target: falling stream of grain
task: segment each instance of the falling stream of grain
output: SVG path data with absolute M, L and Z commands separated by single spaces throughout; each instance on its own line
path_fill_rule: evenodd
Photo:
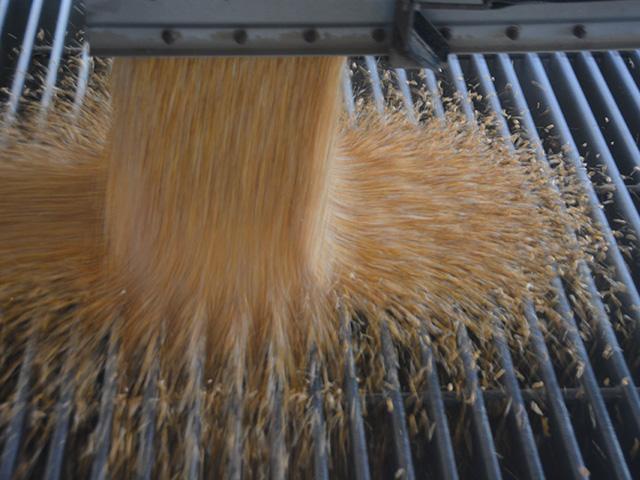
M 283 343 L 289 326 L 282 323 L 300 308 L 309 286 L 326 289 L 331 266 L 326 238 L 329 171 L 333 160 L 340 106 L 338 89 L 343 58 L 250 59 L 119 59 L 114 63 L 112 81 L 114 107 L 113 130 L 109 149 L 106 218 L 107 256 L 131 302 L 127 314 L 128 338 L 139 338 L 138 332 L 153 328 L 163 318 L 173 337 L 195 333 L 191 329 L 206 327 L 196 335 L 205 335 L 215 351 L 229 351 L 240 330 L 237 324 L 244 318 L 253 319 L 249 331 L 252 338 Z M 194 325 L 191 321 L 199 308 L 208 325 Z

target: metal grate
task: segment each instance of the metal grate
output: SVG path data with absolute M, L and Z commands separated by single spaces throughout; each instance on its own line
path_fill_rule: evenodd
M 615 267 L 616 279 L 627 288 L 621 297 L 626 315 L 631 317 L 636 340 L 639 312 L 637 250 L 627 262 L 620 251 L 634 244 L 614 234 L 609 225 L 622 218 L 631 237 L 638 238 L 638 206 L 637 187 L 639 159 L 637 118 L 640 76 L 634 64 L 637 53 L 606 52 L 595 54 L 584 52 L 573 55 L 558 53 L 540 56 L 535 54 L 449 57 L 441 89 L 434 72 L 424 71 L 424 83 L 431 93 L 432 111 L 441 118 L 446 110 L 440 98 L 441 91 L 461 97 L 461 108 L 469 124 L 477 121 L 469 91 L 476 88 L 482 96 L 479 107 L 490 114 L 496 114 L 497 130 L 510 147 L 513 128 L 508 119 L 517 117 L 521 133 L 535 145 L 538 158 L 546 162 L 546 155 L 563 151 L 575 167 L 588 195 L 593 219 L 604 231 L 608 245 L 607 262 Z M 554 365 L 540 328 L 541 323 L 530 301 L 526 311 L 533 338 L 532 345 L 539 362 L 540 374 L 545 386 L 543 393 L 520 389 L 509 350 L 499 329 L 495 340 L 504 374 L 502 378 L 504 391 L 483 391 L 479 388 L 469 337 L 463 327 L 458 333 L 458 344 L 465 370 L 467 398 L 476 398 L 470 407 L 478 466 L 486 478 L 519 477 L 537 478 L 560 475 L 583 479 L 588 474 L 630 478 L 639 475 L 636 453 L 640 423 L 636 368 L 632 374 L 628 365 L 637 363 L 633 349 L 625 357 L 611 319 L 597 287 L 598 282 L 584 261 L 579 267 L 580 279 L 588 287 L 594 311 L 592 321 L 596 336 L 595 344 L 608 346 L 607 359 L 582 339 L 562 282 L 557 277 L 553 285 L 559 294 L 559 312 L 564 320 L 564 338 L 576 353 L 584 369 L 577 387 L 564 388 L 563 365 Z M 434 395 L 432 389 L 440 390 L 437 378 L 431 373 L 427 405 L 435 424 L 440 477 L 455 478 L 458 474 L 452 458 L 452 443 L 443 415 L 442 394 Z M 509 403 L 508 418 L 511 425 L 508 437 L 518 448 L 519 473 L 510 469 L 509 462 L 500 450 L 505 441 L 495 442 L 496 429 L 489 418 L 494 405 Z M 540 426 L 531 422 L 532 410 L 525 402 L 537 401 L 543 401 L 552 423 L 552 439 L 562 451 L 562 456 L 551 459 L 540 447 Z M 365 58 L 364 65 L 374 103 L 381 112 L 384 101 L 378 66 L 373 58 Z M 591 170 L 606 171 L 614 188 L 612 198 L 599 197 L 579 154 L 584 155 Z M 396 418 L 392 418 L 397 467 L 402 469 L 411 453 L 404 446 Z M 404 71 L 397 71 L 398 88 L 406 106 L 412 105 Z M 585 430 L 584 419 L 573 413 L 580 408 L 588 409 L 590 427 Z M 424 361 L 431 372 L 433 360 L 427 352 Z M 617 387 L 602 388 L 605 378 Z M 444 393 L 445 398 L 453 403 L 461 401 Z M 611 388 L 616 389 L 615 399 L 610 396 Z M 391 354 L 383 350 L 387 362 Z M 609 205 L 601 209 L 601 200 Z
M 495 344 L 503 370 L 502 389 L 482 390 L 473 356 L 473 341 L 462 326 L 458 332 L 458 344 L 464 368 L 466 397 L 475 399 L 469 406 L 443 385 L 426 334 L 420 349 L 427 376 L 422 400 L 433 429 L 430 437 L 410 439 L 406 411 L 413 407 L 402 389 L 402 362 L 384 327 L 381 352 L 387 372 L 386 387 L 381 398 L 361 398 L 351 343 L 351 322 L 343 312 L 341 335 L 347 357 L 344 387 L 349 416 L 350 474 L 361 480 L 385 475 L 373 470 L 371 445 L 380 430 L 371 427 L 382 418 L 370 413 L 383 411 L 383 428 L 389 429 L 390 452 L 385 458 L 384 472 L 409 479 L 427 476 L 449 479 L 463 477 L 508 478 L 605 477 L 628 479 L 640 476 L 640 400 L 638 388 L 640 369 L 640 254 L 629 237 L 640 238 L 640 52 L 572 53 L 451 57 L 439 79 L 433 71 L 415 72 L 395 71 L 396 86 L 409 113 L 414 101 L 408 81 L 421 82 L 429 90 L 434 116 L 445 116 L 441 93 L 458 95 L 468 123 L 477 122 L 474 106 L 496 115 L 498 132 L 510 147 L 515 127 L 535 146 L 538 159 L 547 162 L 547 156 L 562 151 L 575 168 L 587 194 L 593 219 L 603 231 L 608 247 L 606 262 L 614 268 L 616 281 L 626 288 L 619 298 L 633 331 L 624 337 L 600 292 L 604 286 L 585 263 L 579 265 L 580 277 L 591 296 L 593 338 L 584 341 L 569 303 L 570 290 L 558 277 L 553 284 L 559 294 L 559 312 L 564 320 L 562 338 L 576 353 L 583 372 L 576 381 L 564 374 L 569 366 L 557 362 L 542 333 L 544 319 L 538 318 L 531 299 L 526 309 L 541 388 L 523 388 L 524 381 L 516 376 L 513 357 L 501 331 L 496 329 Z M 80 107 L 91 69 L 87 45 L 75 33 L 80 15 L 70 0 L 57 2 L 0 0 L 2 86 L 6 88 L 3 114 L 9 123 L 20 113 L 20 97 L 33 78 L 34 64 L 45 65 L 40 101 L 43 110 L 48 109 L 67 66 L 66 57 L 79 57 L 74 103 Z M 32 362 L 38 339 L 32 338 L 26 350 L 11 397 L 2 399 L 11 410 L 11 419 L 0 437 L 0 479 L 12 478 L 22 449 L 29 415 L 28 403 Z M 99 417 L 94 430 L 97 446 L 90 470 L 91 479 L 106 479 L 116 387 L 117 340 L 111 338 L 104 361 Z M 53 413 L 56 420 L 42 475 L 50 480 L 62 477 L 75 455 L 69 443 L 73 385 L 67 382 Z M 332 476 L 323 410 L 322 381 L 319 366 L 312 352 L 309 375 L 312 401 L 315 476 L 323 480 Z M 154 365 L 145 381 L 142 442 L 137 469 L 139 478 L 151 478 L 158 396 L 158 365 Z M 183 435 L 191 441 L 190 478 L 196 478 L 201 470 L 201 398 L 195 397 Z M 378 109 L 383 110 L 385 99 L 380 66 L 373 57 L 356 60 L 363 68 L 363 79 Z M 241 443 L 238 439 L 228 460 L 231 479 L 242 477 Z M 275 451 L 284 448 L 281 412 L 275 411 L 271 443 Z M 454 432 L 467 417 L 472 436 L 466 447 L 454 440 Z M 343 80 L 347 111 L 355 113 L 351 76 L 346 71 Z M 603 174 L 590 175 L 579 157 L 583 155 L 591 172 L 605 172 L 614 188 L 599 188 Z M 284 478 L 288 473 L 273 454 L 273 477 Z M 202 362 L 194 354 L 192 378 L 202 380 Z M 239 434 L 242 409 L 240 401 L 232 411 Z M 475 104 L 468 97 L 472 87 L 483 95 Z M 625 235 L 615 233 L 622 219 Z M 546 427 L 538 411 L 551 423 Z M 273 395 L 279 395 L 278 385 L 273 385 Z M 62 371 L 71 378 L 70 366 Z

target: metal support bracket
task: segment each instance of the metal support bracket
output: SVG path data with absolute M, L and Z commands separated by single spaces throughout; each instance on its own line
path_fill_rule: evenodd
M 410 67 L 423 66 L 434 67 L 446 58 L 447 53 L 485 53 L 572 50 L 631 49 L 640 47 L 640 0 L 322 0 L 115 0 L 85 0 L 88 35 L 92 54 L 109 56 L 130 55 L 232 55 L 236 56 L 271 55 L 369 55 L 388 56 L 394 66 Z

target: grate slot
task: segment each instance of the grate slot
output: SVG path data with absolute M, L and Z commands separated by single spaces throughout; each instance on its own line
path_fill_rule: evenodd
M 0 461 L 0 479 L 4 480 L 8 480 L 12 478 L 21 443 L 28 407 L 27 403 L 31 372 L 35 351 L 35 337 L 32 335 L 27 344 L 19 372 L 18 380 L 15 397 L 11 410 L 11 419 L 5 433 L 5 442 Z
M 443 400 L 436 364 L 430 345 L 428 334 L 424 331 L 420 340 L 421 355 L 423 364 L 426 371 L 426 378 L 427 384 L 424 396 L 430 419 L 435 425 L 435 436 L 439 470 L 442 477 L 447 480 L 456 480 L 459 478 L 457 470 L 456 461 Z
M 466 328 L 463 324 L 459 325 L 457 336 L 458 347 L 462 361 L 465 375 L 465 395 L 467 403 L 471 405 L 472 417 L 476 439 L 482 465 L 485 472 L 485 477 L 492 479 L 500 479 L 502 476 L 497 456 L 493 438 L 484 401 L 477 374 L 477 369 L 473 356 L 473 349 L 471 341 L 468 336 Z
M 442 477 L 448 479 L 458 479 L 458 474 L 453 447 L 440 387 L 437 370 L 431 349 L 425 341 L 428 337 L 426 331 L 420 341 L 422 361 L 426 370 L 426 384 L 425 399 L 431 420 L 435 423 L 436 448 L 438 457 L 438 464 Z M 410 119 L 415 122 L 415 114 L 405 70 L 398 69 L 398 80 L 403 98 L 404 105 Z M 444 119 L 444 110 L 438 94 L 435 74 L 430 70 L 425 70 L 428 76 L 430 74 L 431 82 L 427 84 L 432 94 L 432 100 L 436 114 L 439 118 Z M 385 327 L 383 331 L 383 343 L 388 335 Z M 397 356 L 394 349 L 392 351 L 397 362 Z M 404 426 L 404 417 L 400 426 Z M 401 405 L 400 401 L 395 401 Z
M 627 124 L 631 126 L 631 133 L 637 143 L 640 132 L 640 92 L 620 53 L 616 51 L 608 51 L 602 53 L 602 62 L 600 67 L 606 78 L 610 89 L 617 101 L 615 102 L 621 109 Z
M 311 405 L 313 418 L 312 422 L 314 447 L 314 475 L 315 479 L 324 480 L 328 480 L 329 476 L 327 453 L 327 444 L 326 429 L 324 415 L 322 391 L 322 381 L 320 367 L 317 356 L 317 352 L 314 347 L 311 354 L 310 371 Z
M 140 434 L 140 445 L 137 463 L 136 475 L 139 480 L 147 480 L 151 478 L 153 463 L 154 442 L 156 430 L 156 420 L 158 399 L 158 380 L 160 367 L 157 355 L 153 360 L 151 369 L 146 378 L 143 399 L 143 403 L 141 417 L 142 428 Z
M 629 192 L 623 180 L 595 118 L 567 57 L 565 53 L 554 53 L 551 57 L 549 65 L 549 75 L 553 82 L 559 99 L 570 103 L 565 103 L 563 111 L 570 124 L 579 128 L 578 132 L 582 132 L 585 141 L 588 145 L 594 164 L 606 166 L 606 174 L 610 177 L 614 187 L 613 194 L 615 207 L 636 237 L 640 240 L 640 215 L 634 205 Z
M 99 419 L 95 432 L 96 452 L 92 465 L 90 480 L 103 480 L 107 478 L 107 461 L 111 440 L 112 421 L 115 403 L 115 398 L 117 391 L 117 362 L 118 342 L 114 333 L 109 336 L 109 343 L 105 367 L 100 406 Z
M 408 432 L 407 429 L 404 402 L 400 392 L 400 384 L 398 376 L 398 370 L 399 364 L 398 357 L 385 321 L 383 321 L 381 329 L 382 351 L 383 359 L 386 373 L 385 380 L 385 395 L 387 399 L 387 410 L 391 410 L 393 440 L 394 444 L 397 463 L 397 470 L 394 478 L 401 478 L 409 480 L 414 479 L 415 475 Z
M 351 328 L 351 320 L 343 305 L 340 308 L 340 317 L 341 329 L 340 336 L 346 363 L 345 376 L 345 392 L 347 403 L 347 410 L 350 422 L 350 435 L 353 460 L 353 464 L 355 471 L 355 477 L 359 480 L 368 480 L 371 478 L 368 460 L 367 445 L 365 435 L 361 401 L 356 373 L 355 363 L 353 354 Z

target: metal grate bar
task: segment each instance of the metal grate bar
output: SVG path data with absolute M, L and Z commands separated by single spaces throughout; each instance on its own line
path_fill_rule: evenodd
M 640 86 L 640 50 L 636 50 L 629 53 L 630 66 L 633 73 L 635 73 L 636 83 Z
M 503 114 L 502 108 L 493 82 L 492 77 L 485 59 L 481 54 L 475 54 L 471 56 L 472 65 L 478 78 L 480 91 L 489 108 L 489 112 L 493 117 L 499 133 L 508 149 L 512 152 L 515 150 L 514 146 L 511 140 L 511 134 L 508 126 Z
M 640 168 L 640 152 L 620 110 L 592 54 L 588 52 L 581 52 L 577 54 L 574 69 L 579 79 L 583 81 L 584 92 L 589 100 L 595 116 L 599 121 L 600 125 L 611 137 L 609 148 L 619 167 L 624 168 L 630 171 L 635 167 Z
M 440 98 L 440 90 L 437 79 L 435 74 L 432 70 L 428 69 L 423 70 L 426 85 L 427 89 L 430 94 L 430 98 L 432 105 L 433 113 L 435 117 L 440 119 L 444 122 L 445 111 L 442 102 Z
M 355 116 L 355 104 L 353 94 L 350 69 L 348 64 L 345 64 L 344 69 L 343 67 L 342 82 L 343 98 L 347 111 L 349 117 L 352 118 Z
M 193 357 L 189 374 L 191 378 L 192 386 L 195 390 L 194 403 L 190 406 L 185 433 L 186 457 L 186 478 L 190 479 L 196 479 L 200 478 L 202 459 L 201 445 L 202 421 L 201 417 L 202 403 L 203 367 L 203 356 L 204 346 L 202 341 L 195 350 Z
M 470 126 L 475 127 L 476 125 L 476 116 L 468 91 L 463 71 L 458 58 L 456 55 L 449 55 L 448 62 L 449 79 L 452 83 L 454 87 L 456 95 L 459 101 L 466 120 Z
M 277 480 L 285 480 L 287 472 L 285 430 L 283 408 L 283 403 L 284 399 L 282 386 L 280 381 L 276 374 L 272 370 L 271 381 L 271 386 L 273 398 L 273 414 L 270 431 L 270 465 L 271 467 L 270 478 Z
M 580 377 L 580 381 L 586 392 L 596 425 L 603 441 L 603 446 L 610 463 L 611 469 L 610 473 L 617 478 L 630 479 L 631 475 L 629 471 L 603 399 L 599 390 L 597 381 L 589 360 L 588 354 L 581 338 L 561 282 L 556 278 L 552 283 L 558 295 L 559 312 L 562 316 L 567 339 L 578 356 L 584 370 Z
M 601 207 L 596 193 L 587 172 L 578 155 L 578 151 L 569 127 L 563 115 L 539 56 L 528 53 L 525 57 L 525 76 L 532 81 L 523 85 L 532 105 L 538 105 L 541 111 L 548 115 L 554 128 L 550 129 L 565 147 L 564 152 L 565 158 L 570 161 L 582 186 L 583 186 L 590 205 L 590 213 L 597 227 L 604 235 L 607 245 L 607 262 L 615 268 L 616 280 L 625 285 L 625 290 L 619 293 L 619 297 L 623 304 L 628 315 L 632 316 L 638 325 L 640 322 L 640 312 L 633 306 L 640 305 L 640 296 L 626 264 L 619 249 L 611 228 Z M 520 88 L 518 79 L 509 79 L 509 83 L 516 87 Z M 508 59 L 500 62 L 507 69 Z M 528 121 L 529 114 L 523 116 L 523 120 Z M 536 132 L 535 125 L 532 130 L 527 129 L 531 132 Z
M 426 369 L 426 378 L 427 384 L 424 396 L 430 419 L 434 423 L 437 454 L 438 454 L 438 464 L 441 476 L 447 480 L 458 480 L 458 475 L 455 456 L 443 401 L 440 383 L 438 376 L 436 363 L 431 350 L 430 343 L 427 333 L 423 331 L 420 340 L 421 355 L 424 368 Z
M 244 393 L 244 378 L 234 379 L 235 387 L 233 396 L 230 402 L 230 410 L 233 420 L 233 435 L 230 455 L 229 456 L 229 472 L 228 477 L 232 480 L 239 480 L 242 478 L 243 458 L 243 437 Z M 242 365 L 239 361 L 238 365 Z
M 612 93 L 616 97 L 617 103 L 621 109 L 627 124 L 631 126 L 632 131 L 635 135 L 636 143 L 640 134 L 640 91 L 632 76 L 626 66 L 622 57 L 619 52 L 615 51 L 602 52 L 602 61 L 601 68 L 607 80 Z
M 89 54 L 90 51 L 88 42 L 83 43 L 80 60 L 80 68 L 77 79 L 77 87 L 75 92 L 73 108 L 73 117 L 77 118 L 80 113 L 88 85 L 92 60 Z
M 340 305 L 341 341 L 346 364 L 345 373 L 345 392 L 348 409 L 347 409 L 350 421 L 350 434 L 353 459 L 353 463 L 355 470 L 355 477 L 359 480 L 368 480 L 371 478 L 369 466 L 366 440 L 365 435 L 361 401 L 358 386 L 355 363 L 352 346 L 351 321 L 344 307 Z
M 377 111 L 383 114 L 384 110 L 384 98 L 380 79 L 379 74 L 377 68 L 377 62 L 375 58 L 371 56 L 366 56 L 365 59 L 366 64 L 372 86 L 373 96 L 375 106 Z
M 614 186 L 613 196 L 615 200 L 615 206 L 637 238 L 640 238 L 640 215 L 635 207 L 617 166 L 603 136 L 566 54 L 560 53 L 554 53 L 549 64 L 549 75 L 554 81 L 558 98 L 570 103 L 570 108 L 567 102 L 563 111 L 570 124 L 578 127 L 584 134 L 586 142 L 595 159 L 595 163 L 606 167 L 607 174 L 611 179 Z
M 561 443 L 564 449 L 571 478 L 584 479 L 589 477 L 589 471 L 586 467 L 571 423 L 568 411 L 563 399 L 556 375 L 550 360 L 550 356 L 541 331 L 538 325 L 538 319 L 531 301 L 527 301 L 525 305 L 525 314 L 531 330 L 531 340 L 535 354 L 538 359 L 542 377 L 547 394 L 547 401 L 550 408 L 553 425 L 560 437 Z
M 310 372 L 310 380 L 312 419 L 312 432 L 314 444 L 314 478 L 320 480 L 328 480 L 329 476 L 328 467 L 326 430 L 324 414 L 322 391 L 322 381 L 319 362 L 318 363 L 317 352 L 315 346 L 311 353 Z
M 584 404 L 585 399 L 584 388 L 580 387 L 559 387 L 559 394 L 567 404 Z M 483 389 L 483 394 L 485 401 L 489 404 L 503 404 L 509 400 L 509 393 L 503 388 Z M 618 404 L 624 395 L 621 386 L 599 387 L 603 400 L 608 404 Z M 524 401 L 544 402 L 546 397 L 546 393 L 542 385 L 531 388 L 521 388 L 520 391 Z M 440 395 L 444 406 L 460 406 L 464 401 L 459 394 L 453 391 L 441 390 Z M 367 395 L 367 405 L 375 409 L 386 402 L 386 397 L 381 393 L 372 393 Z M 406 399 L 412 399 L 415 394 L 402 391 L 401 396 Z M 637 387 L 638 393 L 640 393 L 640 387 Z
M 503 77 L 503 84 L 501 89 L 507 96 L 510 101 L 513 105 L 514 115 L 518 122 L 518 127 L 522 129 L 519 133 L 524 134 L 525 138 L 530 142 L 535 151 L 536 157 L 544 165 L 548 165 L 547 157 L 543 149 L 541 140 L 537 132 L 536 126 L 530 111 L 527 106 L 525 97 L 518 78 L 510 58 L 507 54 L 499 54 L 496 58 L 496 65 L 499 75 Z
M 26 30 L 24 34 L 19 57 L 12 84 L 9 100 L 6 107 L 5 116 L 5 121 L 7 125 L 11 125 L 15 120 L 15 118 L 24 87 L 26 78 L 28 71 L 36 35 L 36 32 L 44 0 L 32 0 L 32 2 L 27 24 Z
M 476 445 L 479 451 L 481 462 L 485 472 L 486 478 L 497 479 L 502 478 L 500 467 L 484 401 L 477 374 L 477 369 L 473 356 L 473 348 L 464 324 L 459 325 L 457 337 L 458 347 L 462 361 L 465 375 L 465 395 L 467 400 L 471 407 L 473 423 L 477 441 Z
M 98 424 L 95 431 L 96 452 L 93 462 L 90 476 L 91 480 L 105 480 L 107 477 L 107 462 L 111 441 L 112 420 L 113 416 L 117 386 L 117 362 L 118 342 L 113 332 L 109 338 L 109 345 L 107 353 L 102 391 Z
M 47 480 L 59 480 L 64 457 L 64 453 L 69 431 L 69 422 L 73 405 L 73 395 L 74 391 L 73 378 L 73 372 L 71 362 L 71 354 L 69 354 L 66 361 L 64 378 L 65 379 L 61 386 L 61 393 L 56 406 L 56 424 L 54 432 L 49 445 L 47 461 L 44 477 Z
M 11 0 L 0 0 L 0 39 L 3 32 L 6 17 L 9 5 Z
M 415 474 L 414 470 L 408 431 L 407 431 L 405 411 L 403 399 L 400 393 L 400 384 L 398 376 L 398 370 L 399 364 L 396 352 L 386 322 L 383 320 L 381 329 L 382 355 L 386 373 L 385 378 L 385 395 L 387 398 L 387 408 L 391 410 L 393 440 L 394 444 L 397 463 L 397 469 L 395 477 L 410 480 L 415 478 Z
M 147 480 L 151 478 L 153 463 L 154 442 L 156 430 L 156 419 L 158 399 L 158 380 L 160 367 L 157 355 L 153 360 L 151 368 L 146 378 L 141 417 L 142 428 L 140 434 L 140 443 L 137 462 L 136 477 L 140 480 Z
M 458 57 L 455 55 L 449 55 L 448 60 L 449 79 L 450 79 L 454 87 L 464 115 L 467 121 L 472 127 L 476 126 L 475 122 L 476 118 L 472 103 L 469 98 L 466 84 L 464 76 Z
M 407 75 L 405 69 L 395 69 L 396 77 L 398 86 L 401 93 L 404 105 L 404 109 L 407 116 L 412 123 L 416 123 L 416 118 L 414 105 L 409 86 Z
M 49 108 L 54 95 L 60 63 L 65 43 L 66 32 L 73 0 L 61 0 L 57 20 L 53 43 L 48 64 L 44 88 L 41 99 L 42 112 L 46 113 Z
M 5 433 L 5 442 L 0 463 L 0 480 L 8 480 L 13 478 L 14 469 L 20 448 L 28 406 L 28 393 L 32 367 L 35 351 L 35 337 L 31 336 L 27 344 L 23 359 L 20 367 L 15 397 L 11 409 L 11 419 Z
M 526 472 L 529 478 L 544 478 L 544 472 L 525 405 L 516 376 L 513 361 L 504 334 L 502 327 L 497 321 L 495 327 L 494 340 L 500 359 L 502 368 L 504 373 L 502 377 L 508 394 L 508 400 L 510 404 L 510 409 L 509 416 L 516 432 L 522 456 L 524 460 Z

